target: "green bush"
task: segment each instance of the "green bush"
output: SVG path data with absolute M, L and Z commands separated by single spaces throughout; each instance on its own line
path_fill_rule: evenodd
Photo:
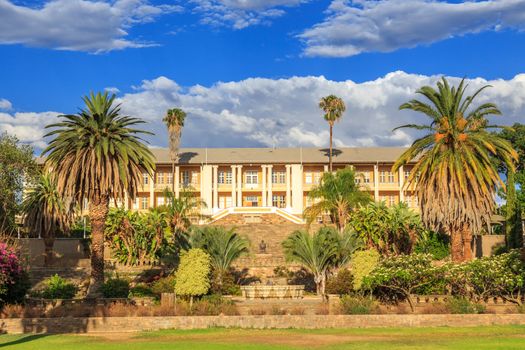
M 376 250 L 370 249 L 371 250 L 358 251 L 353 254 L 351 260 L 351 270 L 353 277 L 353 287 L 355 291 L 360 290 L 362 286 L 363 279 L 371 273 L 379 263 L 380 255 Z
M 191 305 L 194 296 L 206 295 L 210 287 L 210 273 L 211 267 L 210 256 L 201 249 L 194 248 L 182 253 L 180 263 L 176 275 L 176 279 L 175 290 L 178 295 L 189 296 Z
M 45 299 L 72 299 L 76 294 L 78 290 L 77 286 L 63 278 L 55 274 L 44 282 L 45 286 L 40 295 Z
M 171 275 L 158 279 L 157 281 L 153 282 L 151 289 L 154 294 L 160 297 L 161 293 L 174 293 L 175 289 L 175 275 Z
M 354 315 L 363 314 L 370 314 L 376 311 L 377 305 L 376 301 L 372 297 L 358 296 L 354 296 L 346 295 L 340 298 L 340 302 L 341 312 L 344 314 L 350 314 Z
M 430 254 L 436 260 L 442 260 L 450 255 L 450 238 L 446 234 L 442 234 L 431 231 L 426 231 L 420 238 L 415 247 L 414 251 L 415 253 Z
M 480 304 L 471 302 L 471 301 L 464 297 L 452 297 L 447 300 L 447 307 L 449 312 L 453 314 L 480 314 L 485 312 L 485 307 Z
M 129 280 L 124 279 L 116 278 L 109 279 L 103 284 L 102 289 L 103 296 L 106 298 L 128 298 L 130 290 Z
M 129 290 L 129 297 L 155 297 L 155 294 L 150 287 L 145 284 L 139 284 Z
M 336 275 L 329 278 L 327 282 L 326 289 L 326 293 L 331 294 L 345 295 L 351 293 L 353 290 L 353 277 L 351 272 L 347 269 L 341 269 Z
M 210 290 L 211 294 L 230 295 L 240 295 L 241 293 L 240 287 L 235 281 L 233 274 L 229 272 L 221 277 L 223 278 L 218 278 L 216 270 L 212 271 L 212 276 Z

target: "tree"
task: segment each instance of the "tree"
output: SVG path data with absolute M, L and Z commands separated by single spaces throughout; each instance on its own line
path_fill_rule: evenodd
M 334 229 L 330 227 L 322 227 L 316 233 L 311 234 L 303 230 L 296 231 L 286 238 L 282 244 L 287 261 L 296 262 L 302 265 L 314 275 L 314 281 L 316 285 L 316 290 L 318 295 L 324 298 L 326 281 L 328 273 L 333 269 L 343 267 L 349 260 L 349 258 L 357 247 L 354 240 L 348 237 L 351 233 L 340 234 Z
M 110 197 L 116 200 L 125 198 L 126 193 L 132 200 L 137 192 L 144 172 L 152 174 L 155 166 L 153 155 L 143 142 L 140 136 L 148 133 L 134 127 L 144 122 L 138 118 L 120 115 L 120 104 L 115 105 L 115 95 L 110 96 L 106 93 L 92 93 L 82 99 L 86 106 L 77 115 L 61 115 L 62 122 L 49 125 L 46 128 L 56 128 L 45 136 L 56 136 L 42 154 L 47 154 L 46 167 L 52 171 L 57 180 L 57 190 L 65 197 L 71 197 L 78 203 L 88 202 L 91 225 L 91 275 L 88 296 L 100 296 L 100 288 L 104 280 L 104 236 L 105 224 L 108 214 Z
M 318 216 L 328 213 L 340 232 L 343 232 L 350 218 L 351 212 L 359 205 L 368 203 L 370 199 L 369 193 L 360 190 L 359 186 L 355 181 L 355 174 L 352 168 L 349 167 L 337 170 L 335 173 L 330 172 L 324 174 L 319 185 L 315 187 L 310 191 L 309 196 L 314 204 L 306 208 L 304 212 L 304 216 L 309 224 L 313 222 Z
M 53 247 L 57 231 L 67 232 L 73 222 L 74 208 L 75 210 L 73 201 L 63 198 L 57 190 L 56 181 L 49 173 L 44 173 L 40 176 L 36 185 L 32 187 L 26 195 L 22 204 L 24 215 L 24 225 L 37 234 L 41 233 L 44 240 L 45 248 L 45 265 L 49 267 L 53 258 Z
M 393 171 L 412 161 L 416 162 L 406 184 L 416 184 L 423 222 L 432 230 L 445 232 L 451 236 L 451 253 L 453 261 L 472 260 L 471 240 L 473 232 L 479 232 L 484 224 L 488 225 L 495 206 L 494 196 L 497 188 L 504 185 L 491 158 L 498 158 L 512 169 L 518 156 L 508 141 L 486 131 L 489 127 L 486 117 L 490 115 L 501 115 L 500 111 L 494 103 L 485 103 L 472 108 L 473 101 L 487 86 L 483 87 L 470 96 L 464 98 L 466 87 L 463 80 L 457 87 L 451 87 L 444 77 L 437 85 L 438 89 L 428 86 L 421 87 L 417 92 L 429 100 L 430 104 L 416 100 L 401 105 L 399 109 L 407 109 L 422 113 L 430 118 L 430 125 L 405 125 L 400 127 L 428 131 L 426 135 L 414 141 L 410 148 L 403 153 L 393 166 Z
M 24 187 L 31 184 L 36 177 L 37 171 L 37 166 L 33 158 L 33 150 L 31 146 L 21 144 L 17 138 L 1 132 L 0 137 L 0 235 L 9 235 L 16 231 L 17 226 L 15 220 L 16 215 L 20 213 L 20 204 Z
M 332 158 L 333 128 L 334 124 L 342 118 L 342 115 L 346 108 L 344 101 L 340 98 L 334 95 L 329 95 L 321 99 L 319 103 L 319 108 L 324 111 L 324 119 L 328 122 L 330 130 L 329 161 L 329 171 L 332 172 Z
M 240 236 L 236 233 L 234 228 L 228 229 L 218 226 L 208 226 L 200 228 L 196 228 L 191 237 L 191 247 L 203 249 L 210 257 L 212 267 L 214 271 L 214 277 L 219 290 L 222 290 L 223 279 L 228 273 L 233 262 L 244 254 L 248 253 L 249 249 L 249 241 L 245 238 Z
M 166 125 L 168 129 L 169 136 L 169 140 L 170 156 L 172 164 L 172 192 L 175 192 L 175 163 L 177 163 L 179 159 L 179 149 L 181 137 L 181 133 L 184 123 L 186 117 L 186 113 L 182 109 L 178 108 L 174 108 L 172 109 L 168 109 L 164 118 L 163 117 L 163 121 Z
M 201 249 L 194 248 L 181 254 L 181 261 L 175 276 L 175 290 L 176 294 L 190 297 L 190 310 L 192 307 L 194 297 L 206 294 L 210 287 L 210 282 L 209 277 L 211 265 L 209 255 Z

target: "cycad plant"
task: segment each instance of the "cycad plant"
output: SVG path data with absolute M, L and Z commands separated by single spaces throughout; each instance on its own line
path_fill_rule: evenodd
M 412 161 L 416 161 L 406 185 L 416 184 L 423 222 L 432 230 L 445 232 L 451 236 L 451 254 L 454 261 L 470 260 L 472 256 L 471 243 L 473 233 L 478 233 L 484 224 L 490 224 L 490 215 L 494 212 L 496 188 L 504 186 L 493 159 L 497 158 L 513 170 L 518 155 L 509 142 L 487 131 L 491 127 L 488 123 L 487 117 L 491 115 L 501 115 L 500 111 L 495 104 L 488 102 L 475 107 L 472 102 L 487 86 L 482 87 L 469 96 L 465 96 L 467 86 L 463 79 L 458 87 L 451 86 L 444 77 L 437 85 L 437 89 L 426 85 L 416 92 L 429 101 L 412 100 L 400 106 L 400 109 L 407 109 L 422 113 L 430 119 L 428 124 L 418 125 L 404 125 L 399 128 L 412 128 L 426 131 L 427 134 L 414 141 L 410 148 L 403 153 L 393 166 L 393 172 Z
M 163 117 L 163 121 L 166 125 L 168 129 L 169 137 L 169 143 L 170 155 L 172 166 L 172 192 L 175 192 L 175 163 L 177 163 L 179 159 L 179 150 L 182 130 L 186 116 L 186 113 L 182 109 L 178 108 L 174 108 L 172 109 L 168 109 L 164 118 Z
M 334 95 L 329 95 L 321 99 L 319 103 L 319 108 L 323 110 L 324 114 L 324 119 L 328 122 L 330 131 L 329 148 L 329 171 L 332 172 L 333 136 L 333 128 L 334 124 L 342 118 L 342 114 L 345 112 L 346 108 L 344 101 L 340 98 Z
M 62 196 L 72 198 L 81 205 L 87 200 L 91 227 L 91 279 L 88 291 L 88 296 L 98 296 L 104 280 L 104 236 L 105 224 L 109 209 L 110 199 L 118 200 L 125 198 L 126 193 L 133 200 L 141 183 L 143 173 L 153 174 L 154 168 L 154 157 L 142 140 L 141 136 L 148 133 L 135 127 L 144 122 L 140 119 L 121 115 L 119 104 L 115 104 L 115 95 L 110 96 L 106 93 L 91 94 L 83 98 L 85 106 L 78 114 L 58 116 L 62 121 L 46 126 L 54 129 L 45 136 L 54 137 L 42 154 L 47 155 L 46 166 L 57 179 L 57 190 Z

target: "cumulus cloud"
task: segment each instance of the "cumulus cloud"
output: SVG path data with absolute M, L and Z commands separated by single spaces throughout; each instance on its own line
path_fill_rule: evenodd
M 285 14 L 284 8 L 292 6 L 296 6 L 310 0 L 190 0 L 195 5 L 194 11 L 202 14 L 201 23 L 217 26 L 231 26 L 235 29 L 242 29 L 252 25 L 267 24 L 273 18 L 279 17 Z
M 10 110 L 12 107 L 12 105 L 10 101 L 6 99 L 0 98 L 0 110 Z
M 220 82 L 208 87 L 199 85 L 183 87 L 165 76 L 144 81 L 119 97 L 123 113 L 142 118 L 147 122 L 141 127 L 156 134 L 147 138 L 151 145 L 166 147 L 168 143 L 166 128 L 162 121 L 165 111 L 169 108 L 182 107 L 188 114 L 183 132 L 182 145 L 188 147 L 327 147 L 329 139 L 328 127 L 317 104 L 321 97 L 331 94 L 339 95 L 345 102 L 347 109 L 342 119 L 334 128 L 334 142 L 337 147 L 348 146 L 366 147 L 375 146 L 408 146 L 418 134 L 406 129 L 391 132 L 395 127 L 406 124 L 428 122 L 428 118 L 413 112 L 397 110 L 401 104 L 416 97 L 415 90 L 424 85 L 434 85 L 442 77 L 410 74 L 398 70 L 376 80 L 359 83 L 351 81 L 334 81 L 321 77 L 294 77 L 283 79 L 254 78 L 232 82 Z M 490 101 L 496 102 L 503 111 L 504 117 L 495 117 L 498 124 L 525 123 L 525 73 L 508 80 L 488 80 L 477 78 L 468 81 L 470 91 L 490 83 L 493 87 L 484 91 L 478 98 L 478 104 Z M 15 133 L 24 141 L 42 147 L 46 140 L 42 139 L 44 125 L 55 120 L 56 112 L 0 114 L 0 129 Z M 450 81 L 455 84 L 459 83 L 460 78 L 450 77 Z M 75 112 L 74 107 L 69 111 L 61 111 L 68 113 Z
M 424 44 L 428 44 L 454 37 L 486 31 L 495 31 L 507 29 L 516 29 L 521 30 L 525 28 L 525 0 L 500 0 L 466 1 L 457 3 L 429 0 L 334 0 L 329 7 L 324 21 L 303 32 L 299 37 L 305 44 L 304 54 L 310 56 L 346 57 L 366 52 L 388 52 L 403 48 L 409 48 Z
M 101 52 L 131 48 L 137 48 L 155 45 L 155 43 L 136 40 L 129 38 L 128 30 L 136 25 L 153 21 L 156 17 L 169 13 L 182 11 L 181 6 L 171 5 L 152 5 L 146 0 L 117 0 L 113 1 L 105 0 L 101 1 L 83 0 L 51 0 L 46 2 L 40 7 L 29 7 L 15 4 L 8 0 L 0 0 L 0 44 L 21 44 L 34 47 L 42 47 L 63 50 L 95 52 Z

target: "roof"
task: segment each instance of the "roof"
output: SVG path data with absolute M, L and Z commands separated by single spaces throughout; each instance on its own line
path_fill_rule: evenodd
M 182 148 L 179 153 L 180 157 L 179 164 L 263 164 L 267 163 L 274 164 L 278 163 L 287 164 L 301 163 L 312 164 L 324 164 L 328 162 L 329 149 L 325 148 Z M 374 147 L 352 148 L 342 148 L 338 147 L 333 150 L 333 164 L 364 163 L 368 164 L 375 163 L 391 163 L 397 160 L 398 158 L 406 149 L 405 147 Z M 167 164 L 172 163 L 168 148 L 150 148 L 158 164 Z M 45 159 L 41 157 L 37 157 L 37 163 L 41 164 Z

